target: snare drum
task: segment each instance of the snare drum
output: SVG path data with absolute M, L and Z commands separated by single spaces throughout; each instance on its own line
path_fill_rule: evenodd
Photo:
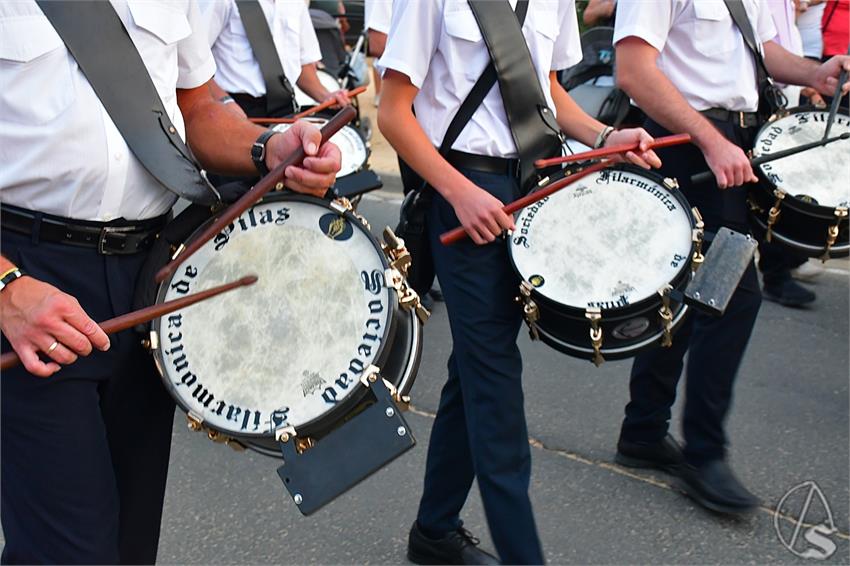
M 516 220 L 516 229 L 509 239 L 509 252 L 515 270 L 521 279 L 519 302 L 523 303 L 525 317 L 532 336 L 567 354 L 591 360 L 598 365 L 605 359 L 627 358 L 657 344 L 670 345 L 674 331 L 685 317 L 688 307 L 670 297 L 690 282 L 693 269 L 701 262 L 702 224 L 696 209 L 691 209 L 674 181 L 632 166 L 620 165 L 588 176 L 521 211 Z
M 339 147 L 342 157 L 340 170 L 337 174 L 337 178 L 342 178 L 360 171 L 365 168 L 370 154 L 370 150 L 364 137 L 358 129 L 349 125 L 345 125 L 329 140 Z M 327 118 L 313 116 L 315 117 L 302 118 L 314 124 L 320 129 L 328 122 Z M 285 132 L 292 124 L 280 124 L 273 127 L 275 131 Z
M 846 256 L 850 251 L 850 229 L 848 225 L 848 208 L 850 204 L 850 183 L 847 178 L 850 167 L 850 142 L 842 140 L 811 150 L 763 164 L 755 169 L 762 182 L 748 194 L 753 227 L 769 241 L 776 241 L 809 256 L 826 258 Z M 761 128 L 754 144 L 753 155 L 757 157 L 822 139 L 829 113 L 808 107 L 800 107 L 789 111 L 787 115 L 773 120 Z M 830 132 L 830 138 L 850 131 L 850 119 L 845 109 L 839 109 Z
M 341 82 L 332 74 L 324 69 L 317 69 L 317 75 L 323 87 L 330 92 L 334 92 L 341 89 Z M 315 100 L 296 85 L 293 84 L 296 105 L 300 108 L 313 106 L 321 102 Z
M 368 377 L 383 376 L 397 400 L 404 400 L 415 380 L 422 344 L 422 322 L 414 311 L 419 302 L 408 293 L 397 259 L 405 254 L 402 247 L 380 246 L 362 220 L 338 201 L 330 202 L 300 195 L 271 193 L 193 255 L 158 291 L 158 303 L 192 293 L 253 273 L 260 279 L 248 290 L 230 293 L 153 321 L 151 343 L 157 365 L 168 391 L 188 416 L 192 428 L 206 431 L 211 439 L 249 447 L 280 458 L 279 440 L 284 432 L 308 444 L 337 428 L 365 403 Z M 206 229 L 212 219 L 200 226 L 190 240 Z

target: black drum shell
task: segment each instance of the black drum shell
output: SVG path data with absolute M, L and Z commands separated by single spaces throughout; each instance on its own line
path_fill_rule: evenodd
M 828 229 L 838 221 L 839 230 L 837 239 L 830 249 L 829 257 L 846 257 L 850 252 L 850 223 L 847 216 L 840 220 L 835 215 L 835 208 L 810 202 L 794 194 L 787 193 L 780 206 L 780 215 L 772 230 L 772 240 L 810 257 L 823 257 L 826 247 Z M 753 169 L 761 182 L 750 185 L 748 196 L 751 225 L 756 236 L 761 240 L 766 236 L 768 213 L 778 200 L 775 193 L 778 187 L 759 166 Z M 804 112 L 824 112 L 814 106 L 801 106 L 787 110 L 789 114 Z M 769 122 L 760 129 L 759 135 L 773 123 Z M 838 113 L 848 116 L 848 112 L 840 107 Z

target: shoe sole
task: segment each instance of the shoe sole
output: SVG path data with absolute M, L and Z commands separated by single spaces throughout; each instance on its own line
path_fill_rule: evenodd
M 765 293 L 762 294 L 765 300 L 782 305 L 783 306 L 794 308 L 801 308 L 805 306 L 814 302 L 816 298 L 809 300 L 800 302 L 798 301 L 789 301 L 773 295 Z
M 625 467 L 639 469 L 652 469 L 661 471 L 673 475 L 677 475 L 681 465 L 673 464 L 660 464 L 656 462 L 632 457 L 624 455 L 619 452 L 615 454 L 614 462 Z
M 435 566 L 444 564 L 448 563 L 438 558 L 430 557 L 426 557 L 425 555 L 412 551 L 408 548 L 407 555 L 407 559 L 411 562 L 418 565 L 425 566 Z
M 678 483 L 679 488 L 690 498 L 695 502 L 706 509 L 719 514 L 738 517 L 744 517 L 752 515 L 758 508 L 758 504 L 744 507 L 739 507 L 726 505 L 709 500 L 696 490 L 690 487 L 688 483 L 680 479 Z

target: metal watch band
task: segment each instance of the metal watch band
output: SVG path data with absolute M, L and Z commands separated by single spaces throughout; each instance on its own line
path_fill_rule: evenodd
M 603 147 L 611 133 L 615 132 L 615 128 L 611 126 L 606 126 L 598 135 L 595 141 L 594 145 L 594 149 L 597 149 Z
M 2 291 L 7 285 L 16 280 L 24 276 L 25 274 L 19 267 L 15 267 L 3 273 L 0 277 L 0 291 Z
M 251 157 L 254 164 L 259 173 L 263 176 L 268 174 L 269 170 L 265 162 L 266 154 L 266 145 L 269 139 L 279 132 L 269 129 L 262 133 L 253 144 L 251 150 Z

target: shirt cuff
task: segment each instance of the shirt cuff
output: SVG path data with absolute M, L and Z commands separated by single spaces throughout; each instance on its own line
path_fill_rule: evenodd
M 628 37 L 636 37 L 646 42 L 660 52 L 663 50 L 666 42 L 666 37 L 663 37 L 658 34 L 650 32 L 644 29 L 631 28 L 624 25 L 622 29 L 617 29 L 613 39 L 613 44 L 616 45 L 620 41 Z
M 208 82 L 215 75 L 216 66 L 213 58 L 211 54 L 204 62 L 188 72 L 181 72 L 176 83 L 177 88 L 186 89 L 196 88 Z
M 421 89 L 424 82 L 424 75 L 416 70 L 409 62 L 397 58 L 389 57 L 386 54 L 379 59 L 377 65 L 382 75 L 388 69 L 394 70 L 407 76 L 411 82 L 417 89 Z

